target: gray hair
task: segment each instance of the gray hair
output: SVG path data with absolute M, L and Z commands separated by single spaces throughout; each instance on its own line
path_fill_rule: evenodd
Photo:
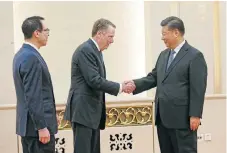
M 115 28 L 117 27 L 110 21 L 106 19 L 101 18 L 101 19 L 98 20 L 94 23 L 92 31 L 92 37 L 94 37 L 97 33 L 97 32 L 101 30 L 105 30 L 110 26 L 114 27 Z

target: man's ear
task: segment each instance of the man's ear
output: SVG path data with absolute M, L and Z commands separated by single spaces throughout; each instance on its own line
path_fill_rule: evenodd
M 98 37 L 99 36 L 102 36 L 100 35 L 104 32 L 100 30 L 97 32 Z
M 180 30 L 175 29 L 177 30 L 174 30 L 174 36 L 177 37 L 178 37 L 182 34 L 178 31 Z
M 39 32 L 40 31 L 36 30 L 33 32 L 33 36 L 37 38 L 38 36 L 39 38 Z

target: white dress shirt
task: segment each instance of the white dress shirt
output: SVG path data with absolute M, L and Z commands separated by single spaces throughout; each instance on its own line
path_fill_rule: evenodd
M 174 54 L 174 58 L 175 58 L 177 54 L 185 43 L 185 40 L 177 46 L 174 50 L 176 53 Z
M 24 42 L 24 44 L 27 44 L 31 46 L 38 51 L 40 50 L 33 44 L 29 42 Z

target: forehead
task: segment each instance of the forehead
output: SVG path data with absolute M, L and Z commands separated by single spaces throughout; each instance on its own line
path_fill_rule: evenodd
M 170 31 L 168 27 L 169 26 L 163 26 L 162 28 L 162 32 L 166 32 Z
M 46 21 L 45 20 L 41 20 L 42 25 L 43 29 L 46 29 L 47 28 Z
M 109 25 L 106 31 L 106 33 L 111 34 L 115 34 L 115 28 Z

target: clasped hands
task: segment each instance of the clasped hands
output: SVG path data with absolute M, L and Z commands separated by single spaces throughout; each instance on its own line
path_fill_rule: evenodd
M 134 81 L 130 80 L 128 81 L 124 81 L 122 84 L 122 92 L 127 93 L 129 94 L 133 92 L 136 88 Z

